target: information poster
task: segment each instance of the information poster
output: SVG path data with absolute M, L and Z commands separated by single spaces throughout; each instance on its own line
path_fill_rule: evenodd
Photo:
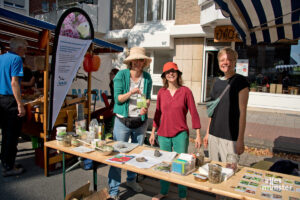
M 236 65 L 236 73 L 240 74 L 246 77 L 248 76 L 249 68 L 249 60 L 247 59 L 238 59 Z
M 64 12 L 58 23 L 56 30 L 53 53 L 51 69 L 51 82 L 49 116 L 49 128 L 52 129 L 58 116 L 60 110 L 65 98 L 68 91 L 77 72 L 92 41 L 94 33 L 92 24 L 90 19 L 86 13 L 82 10 L 78 8 L 72 8 Z

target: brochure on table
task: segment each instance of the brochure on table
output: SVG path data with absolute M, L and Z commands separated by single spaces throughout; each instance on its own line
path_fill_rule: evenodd
M 172 152 L 160 151 L 161 155 L 160 157 L 155 157 L 154 155 L 154 151 L 156 150 L 143 150 L 140 154 L 141 156 L 148 157 L 158 160 L 161 162 L 172 162 L 172 160 L 176 157 L 177 153 L 176 152 Z
M 130 154 L 136 158 L 129 160 L 126 164 L 134 166 L 138 168 L 149 168 L 153 167 L 153 166 L 158 164 L 162 162 L 161 161 L 157 159 L 141 155 L 142 154 Z M 145 161 L 143 162 L 136 161 L 138 160 L 136 159 L 140 157 L 144 157 L 145 159 Z

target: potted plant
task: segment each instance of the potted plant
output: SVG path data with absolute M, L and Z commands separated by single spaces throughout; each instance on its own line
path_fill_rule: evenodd
M 252 92 L 256 92 L 257 90 L 257 86 L 256 82 L 252 83 L 250 85 L 250 91 Z

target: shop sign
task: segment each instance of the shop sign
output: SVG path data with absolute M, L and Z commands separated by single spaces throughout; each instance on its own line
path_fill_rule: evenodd
M 218 26 L 215 28 L 214 35 L 214 42 L 242 42 L 238 34 L 233 26 L 227 25 L 229 26 Z
M 249 60 L 247 59 L 238 59 L 236 65 L 236 73 L 239 74 L 240 74 L 247 77 L 248 76 L 249 66 Z

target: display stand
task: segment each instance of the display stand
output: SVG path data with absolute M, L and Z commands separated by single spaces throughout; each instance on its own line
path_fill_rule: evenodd
M 91 111 L 91 72 L 88 73 L 87 97 L 87 102 L 85 102 L 85 98 L 77 98 L 73 100 L 65 100 L 66 107 L 61 109 L 59 113 L 55 123 L 54 122 L 54 127 L 58 125 L 67 123 L 67 131 L 73 131 L 73 122 L 76 115 L 76 103 L 84 102 L 84 109 L 84 113 L 88 115 L 87 123 L 88 125 L 90 121 Z M 49 98 L 48 94 L 49 90 L 49 61 L 48 63 L 49 57 L 49 40 L 48 38 L 47 46 L 45 64 L 46 68 L 44 74 L 44 105 L 49 105 Z M 44 172 L 45 176 L 49 176 L 49 166 L 58 162 L 62 161 L 62 155 L 60 154 L 50 158 L 48 149 L 44 144 Z M 50 139 L 50 134 L 47 129 L 48 125 L 48 116 L 49 118 L 48 106 L 44 106 L 44 116 L 43 131 L 43 135 L 44 143 Z M 93 44 L 91 44 L 92 48 L 93 50 Z M 49 37 L 50 39 L 50 34 Z

